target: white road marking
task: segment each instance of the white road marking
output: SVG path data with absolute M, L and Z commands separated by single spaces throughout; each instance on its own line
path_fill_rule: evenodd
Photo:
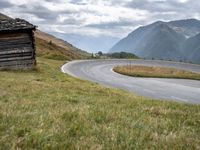
M 61 71 L 75 77 L 99 83 L 100 84 L 110 86 L 116 88 L 124 89 L 134 93 L 140 94 L 144 96 L 161 99 L 160 98 L 179 101 L 183 102 L 194 103 L 200 103 L 200 98 L 199 100 L 200 92 L 200 81 L 189 80 L 169 79 L 145 78 L 137 78 L 125 76 L 118 74 L 113 70 L 113 66 L 122 65 L 126 63 L 126 60 L 91 60 L 89 61 L 83 60 L 79 61 L 73 61 L 66 64 L 61 67 Z M 196 71 L 200 73 L 200 66 L 194 66 L 189 64 L 188 63 L 186 67 L 183 63 L 178 66 L 173 66 L 176 68 L 182 68 L 188 70 Z M 156 63 L 162 66 L 172 66 L 175 64 L 172 62 L 162 62 L 158 61 Z M 144 61 L 139 60 L 134 62 L 142 65 L 146 65 Z M 155 65 L 155 61 L 149 61 L 148 65 Z

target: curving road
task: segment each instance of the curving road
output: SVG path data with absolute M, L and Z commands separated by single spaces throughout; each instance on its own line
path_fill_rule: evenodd
M 119 65 L 124 65 L 131 64 L 135 65 L 156 66 L 173 67 L 178 69 L 182 69 L 186 70 L 200 73 L 200 65 L 196 65 L 181 63 L 170 62 L 164 61 L 130 60 L 81 60 L 77 61 L 73 61 L 66 64 L 62 66 L 62 71 L 70 75 L 78 78 L 95 82 L 99 83 L 106 86 L 118 88 L 130 91 L 131 92 L 140 95 L 156 99 L 171 100 L 188 103 L 196 104 L 200 104 L 200 81 L 191 80 L 177 79 L 170 79 L 148 78 L 138 78 L 121 75 L 112 71 L 112 67 Z

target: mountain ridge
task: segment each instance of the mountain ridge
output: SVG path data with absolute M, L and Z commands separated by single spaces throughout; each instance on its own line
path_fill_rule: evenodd
M 110 49 L 110 52 L 121 52 L 119 51 L 131 52 L 142 58 L 154 59 L 159 59 L 179 61 L 184 61 L 191 62 L 200 63 L 200 60 L 194 61 L 193 62 L 193 57 L 189 54 L 187 53 L 195 53 L 192 51 L 198 51 L 196 52 L 199 56 L 200 54 L 200 50 L 199 52 L 197 48 L 190 48 L 187 50 L 183 47 L 190 47 L 190 42 L 187 42 L 190 38 L 191 41 L 193 36 L 194 37 L 198 34 L 200 33 L 200 21 L 196 19 L 187 19 L 183 20 L 165 22 L 163 21 L 158 21 L 145 26 L 140 27 L 135 30 L 129 34 L 128 35 L 128 36 L 122 39 L 117 43 Z M 200 41 L 198 42 L 197 40 L 195 47 L 199 47 L 200 43 Z M 187 43 L 189 44 L 186 46 Z
M 186 40 L 183 47 L 184 52 L 187 53 L 188 56 L 191 61 L 192 59 L 192 62 L 196 63 L 200 63 L 200 33 L 198 34 L 197 35 Z M 187 50 L 190 49 L 190 51 Z

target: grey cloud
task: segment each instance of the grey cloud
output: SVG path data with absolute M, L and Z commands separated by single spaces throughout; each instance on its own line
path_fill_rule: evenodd
M 85 20 L 81 20 L 74 18 L 70 17 L 64 20 L 65 21 L 58 23 L 61 25 L 77 25 L 77 26 L 82 24 L 82 22 L 83 24 Z
M 146 22 L 144 25 L 158 20 L 162 20 L 166 21 L 182 19 L 193 18 L 199 19 L 200 15 L 199 9 L 200 7 L 200 3 L 196 1 L 192 0 L 189 0 L 185 2 L 184 3 L 177 0 L 168 0 L 164 1 L 160 0 L 155 1 L 147 0 L 132 0 L 132 1 L 127 3 L 125 6 L 126 7 L 134 9 L 144 10 L 148 11 L 151 17 L 150 17 L 145 20 Z
M 113 22 L 104 23 L 94 24 L 90 24 L 85 26 L 88 27 L 94 28 L 105 29 L 110 29 L 123 27 L 127 27 L 132 26 L 132 27 L 137 26 L 144 23 L 143 21 L 132 21 L 121 19 L 119 21 Z
M 71 0 L 70 3 L 80 5 L 87 5 L 87 3 L 86 3 L 81 0 Z
M 21 13 L 34 15 L 40 19 L 44 20 L 39 22 L 42 23 L 49 24 L 54 23 L 52 24 L 58 23 L 58 19 L 59 15 L 65 15 L 69 16 L 69 18 L 64 20 L 61 24 L 78 24 L 81 22 L 79 21 L 75 18 L 71 16 L 70 18 L 71 13 L 72 14 L 75 15 L 73 14 L 77 14 L 79 13 L 71 10 L 65 10 L 59 11 L 61 10 L 53 11 L 49 10 L 47 7 L 40 5 L 36 5 L 34 4 L 29 6 L 25 5 L 22 5 L 18 6 L 18 11 Z
M 162 1 L 156 0 L 158 1 L 142 0 L 132 0 L 132 1 L 126 4 L 126 8 L 127 7 L 135 9 L 147 10 L 147 11 L 155 13 L 153 12 L 174 12 L 188 14 L 188 13 L 199 12 L 200 5 L 197 1 L 191 0 L 189 0 L 183 3 L 184 2 L 180 2 L 177 0 L 170 0 Z
M 127 3 L 127 5 L 125 6 L 137 9 L 146 10 L 150 12 L 167 12 L 176 10 L 176 11 L 180 9 L 184 9 L 185 7 L 185 5 L 184 4 L 173 0 L 163 1 L 157 1 L 141 0 L 134 0 L 134 1 Z
M 34 15 L 38 17 L 39 18 L 47 20 L 54 20 L 56 19 L 58 15 L 57 13 L 53 13 L 48 9 L 45 7 L 38 5 L 32 5 L 31 7 L 26 5 L 22 5 L 18 7 L 21 8 L 20 12 L 23 13 L 33 14 Z
M 14 6 L 12 4 L 7 1 L 1 0 L 0 3 L 0 8 L 8 8 Z

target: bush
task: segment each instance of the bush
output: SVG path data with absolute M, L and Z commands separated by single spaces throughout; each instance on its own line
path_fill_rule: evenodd
M 134 54 L 125 52 L 117 52 L 115 53 L 108 54 L 109 57 L 113 58 L 126 59 L 135 59 L 140 58 Z

